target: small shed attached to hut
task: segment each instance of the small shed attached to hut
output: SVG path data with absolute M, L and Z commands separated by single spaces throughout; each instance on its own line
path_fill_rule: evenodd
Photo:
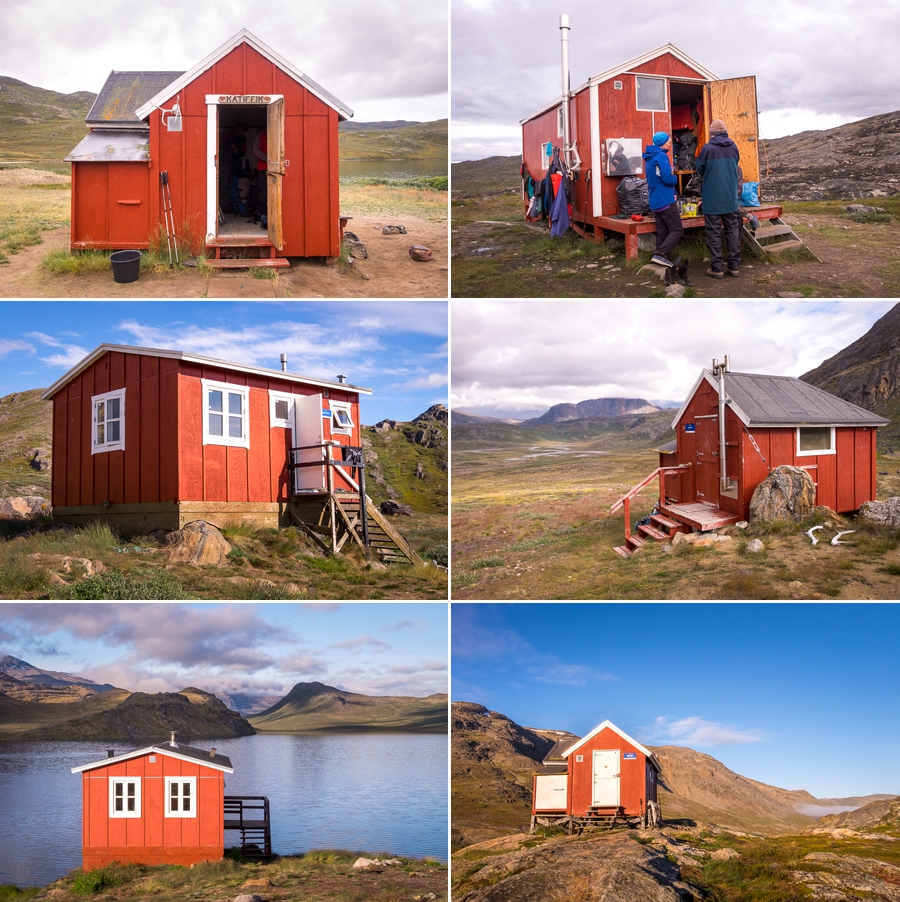
M 650 523 L 638 526 L 638 536 L 631 536 L 626 511 L 626 543 L 615 550 L 626 557 L 647 539 L 667 539 L 673 531 L 711 530 L 749 518 L 750 503 L 755 489 L 776 466 L 788 465 L 808 470 L 816 489 L 816 503 L 840 513 L 856 512 L 863 502 L 877 498 L 877 429 L 890 421 L 794 377 L 730 372 L 725 364 L 714 363 L 714 370 L 704 368 L 672 423 L 676 436 L 674 453 L 670 445 L 658 450 L 660 467 L 611 507 L 613 512 L 659 475 L 660 495 L 659 513 L 650 516 Z
M 217 266 L 228 265 L 226 258 L 236 265 L 288 265 L 287 257 L 336 257 L 340 251 L 338 124 L 353 115 L 348 107 L 244 28 L 187 71 L 112 71 L 86 119 L 90 132 L 66 158 L 72 165 L 71 249 L 141 249 L 167 241 L 165 209 L 170 200 L 175 233 L 182 249 L 207 249 Z M 267 216 L 266 229 L 231 207 L 232 178 L 244 177 Z M 244 126 L 237 157 L 231 157 L 231 141 L 237 126 Z M 260 158 L 252 152 L 259 134 L 262 138 Z
M 576 233 L 601 243 L 606 233 L 619 233 L 625 237 L 627 260 L 638 257 L 638 235 L 657 231 L 652 216 L 639 223 L 622 214 L 617 189 L 623 177 L 646 178 L 642 153 L 657 131 L 666 131 L 683 150 L 682 161 L 693 159 L 708 140 L 710 122 L 721 118 L 739 149 L 744 181 L 760 182 L 756 76 L 722 79 L 670 43 L 602 71 L 577 88 L 521 120 L 523 172 L 537 182 L 544 180 L 556 156 L 572 174 L 571 221 Z M 677 151 L 672 163 L 679 180 L 678 192 L 684 194 L 694 172 L 688 163 L 678 164 Z M 765 205 L 752 210 L 760 220 L 780 219 L 782 208 L 778 205 Z M 703 216 L 682 218 L 686 228 L 703 226 Z

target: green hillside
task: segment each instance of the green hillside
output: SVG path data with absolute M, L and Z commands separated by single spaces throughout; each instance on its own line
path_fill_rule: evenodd
M 50 470 L 38 471 L 29 466 L 36 448 L 44 449 L 50 455 L 52 432 L 52 412 L 50 403 L 39 399 L 44 390 L 40 388 L 11 394 L 0 398 L 0 498 L 21 495 L 41 495 L 49 498 L 51 481 Z
M 378 130 L 340 131 L 339 136 L 339 160 L 356 160 L 363 161 L 427 159 L 448 160 L 448 119 L 442 119 L 395 128 Z
M 297 684 L 286 697 L 272 707 L 248 719 L 257 731 L 292 732 L 337 731 L 352 732 L 391 731 L 441 733 L 447 731 L 448 695 L 434 694 L 425 698 L 382 696 L 371 696 L 343 691 L 317 682 Z

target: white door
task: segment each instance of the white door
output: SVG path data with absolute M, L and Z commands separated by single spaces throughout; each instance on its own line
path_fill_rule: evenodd
M 565 811 L 567 807 L 567 782 L 568 778 L 566 774 L 560 775 L 540 775 L 536 777 L 535 798 L 535 803 L 534 807 L 536 811 Z
M 323 443 L 322 412 L 322 398 L 321 393 L 307 396 L 295 396 L 294 401 L 296 429 L 295 437 L 296 447 L 302 447 Z M 294 482 L 295 490 L 324 489 L 326 484 L 324 466 L 317 467 L 304 467 L 296 469 Z M 319 461 L 323 460 L 323 449 L 319 447 L 302 451 L 297 454 L 297 462 Z
M 593 790 L 592 805 L 598 807 L 618 807 L 620 803 L 619 762 L 619 750 L 594 750 L 593 755 Z

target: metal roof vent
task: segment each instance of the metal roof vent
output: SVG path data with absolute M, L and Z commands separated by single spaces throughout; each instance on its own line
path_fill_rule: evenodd
M 107 750 L 108 758 L 110 759 L 115 757 L 115 750 L 113 749 L 109 749 Z
M 177 748 L 176 735 L 177 737 L 176 731 L 170 731 L 170 746 Z
M 283 372 L 287 372 L 287 356 L 284 352 L 280 356 L 281 368 Z
M 216 748 L 214 747 L 210 749 L 209 755 L 211 759 L 214 759 L 216 755 Z
M 338 374 L 337 377 L 338 382 L 342 384 L 346 384 L 347 376 L 342 374 Z

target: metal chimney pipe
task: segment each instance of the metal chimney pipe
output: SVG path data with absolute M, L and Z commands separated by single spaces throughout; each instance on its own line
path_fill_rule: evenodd
M 110 759 L 115 757 L 115 750 L 113 749 L 109 749 L 107 750 L 108 758 Z
M 562 106 L 563 128 L 563 160 L 568 167 L 568 159 L 567 155 L 571 145 L 569 115 L 570 77 L 569 72 L 569 35 L 570 27 L 568 14 L 560 14 L 561 54 L 562 82 Z
M 283 372 L 287 372 L 287 355 L 283 353 L 280 356 L 281 368 Z
M 338 382 L 342 384 L 346 384 L 347 376 L 340 373 L 337 377 Z
M 177 735 L 175 731 L 170 731 L 170 747 L 177 747 L 176 739 L 176 735 Z
M 725 492 L 729 491 L 731 484 L 727 474 L 725 424 L 725 417 L 726 395 L 724 381 L 725 372 L 730 370 L 730 357 L 726 356 L 723 363 L 719 363 L 716 359 L 712 360 L 714 373 L 718 375 L 718 404 L 720 475 L 720 491 Z
M 214 759 L 216 755 L 216 748 L 214 747 L 210 749 L 209 755 L 211 759 Z

